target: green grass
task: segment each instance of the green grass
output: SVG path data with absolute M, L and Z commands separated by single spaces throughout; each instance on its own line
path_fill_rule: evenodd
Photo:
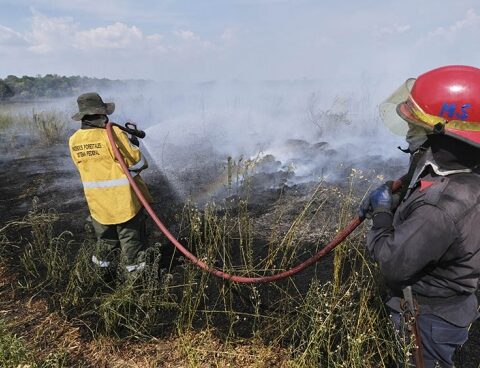
M 0 319 L 0 367 L 12 367 L 31 366 L 32 360 L 28 353 L 28 350 L 22 338 L 10 333 L 4 321 Z
M 15 122 L 16 122 L 16 116 L 10 112 L 8 111 L 1 111 L 0 109 L 0 132 L 4 131 L 13 127 Z
M 18 137 L 23 134 L 29 134 L 38 144 L 45 145 L 51 145 L 58 142 L 65 142 L 68 133 L 67 124 L 69 119 L 65 113 L 55 110 L 37 112 L 34 110 L 22 110 L 16 111 L 11 108 L 0 105 L 0 134 L 8 136 L 12 147 L 19 144 Z
M 109 276 L 89 262 L 96 244 L 88 239 L 82 244 L 75 244 L 69 232 L 56 233 L 54 229 L 59 217 L 55 212 L 42 210 L 35 201 L 31 210 L 25 218 L 0 231 L 2 249 L 0 256 L 11 261 L 13 252 L 18 254 L 19 285 L 25 293 L 45 296 L 52 306 L 66 318 L 81 322 L 95 339 L 104 336 L 150 341 L 171 334 L 181 337 L 200 330 L 213 331 L 224 340 L 224 348 L 248 338 L 289 352 L 288 367 L 379 367 L 391 360 L 397 348 L 380 295 L 379 272 L 364 253 L 362 232 L 357 233 L 334 251 L 333 278 L 326 283 L 313 276 L 309 285 L 301 285 L 294 279 L 267 285 L 239 285 L 217 279 L 188 262 L 180 266 L 161 268 L 161 264 L 169 264 L 169 260 L 164 260 L 161 247 L 153 246 L 147 254 L 148 268 L 135 280 L 124 273 L 121 258 L 113 271 L 117 278 L 109 281 Z M 356 202 L 352 188 L 343 191 L 320 185 L 297 213 L 289 228 L 281 232 L 280 223 L 285 214 L 283 210 L 277 211 L 265 253 L 260 256 L 255 241 L 254 221 L 249 213 L 246 199 L 240 200 L 238 204 L 208 205 L 203 212 L 187 204 L 180 216 L 180 238 L 204 261 L 231 273 L 254 276 L 291 268 L 306 251 L 303 244 L 312 230 L 323 224 L 318 236 L 328 238 L 348 220 Z M 333 211 L 325 205 L 334 196 L 342 197 L 341 206 Z M 195 356 L 196 347 L 185 338 L 185 354 Z M 21 229 L 30 231 L 27 238 L 11 235 Z M 19 359 L 23 359 L 21 345 L 16 345 Z
M 361 228 L 334 250 L 333 259 L 321 260 L 307 279 L 300 277 L 266 285 L 242 285 L 219 280 L 183 259 L 179 266 L 163 254 L 165 247 L 173 246 L 165 239 L 150 248 L 147 254 L 148 264 L 144 272 L 134 279 L 125 274 L 122 258 L 107 273 L 91 263 L 91 255 L 96 253 L 96 244 L 90 235 L 79 245 L 70 232 L 58 230 L 60 215 L 53 210 L 45 210 L 35 198 L 30 210 L 23 219 L 0 226 L 0 262 L 17 275 L 12 289 L 30 299 L 41 298 L 47 301 L 50 310 L 81 329 L 87 342 L 111 339 L 116 344 L 125 341 L 156 343 L 178 339 L 183 362 L 192 367 L 205 365 L 206 360 L 214 366 L 226 366 L 226 362 L 240 361 L 254 350 L 258 367 L 275 352 L 282 352 L 282 361 L 274 364 L 284 367 L 372 368 L 385 367 L 398 354 L 408 355 L 408 348 L 395 340 L 381 296 L 384 289 L 378 268 L 369 258 L 364 249 L 365 228 Z M 249 212 L 250 186 L 256 160 L 234 160 L 228 158 L 225 179 L 228 193 L 239 198 L 234 202 L 210 203 L 201 211 L 189 202 L 178 215 L 178 235 L 182 243 L 206 263 L 230 273 L 248 276 L 266 275 L 288 269 L 318 250 L 340 229 L 348 223 L 360 198 L 355 194 L 354 185 L 360 174 L 354 170 L 347 189 L 319 184 L 307 198 L 299 203 L 293 215 L 289 197 L 271 210 L 269 232 L 259 244 L 256 217 Z M 6 137 L 5 148 L 18 146 L 21 133 L 28 133 L 40 145 L 51 145 L 66 139 L 68 118 L 55 111 L 18 113 L 3 109 L 0 113 L 0 135 Z M 70 351 L 52 350 L 38 358 L 38 346 L 50 346 L 48 338 L 41 336 L 42 341 L 29 341 L 33 337 L 9 331 L 8 314 L 0 323 L 0 367 L 71 367 Z M 313 100 L 309 117 L 316 126 L 325 119 L 333 124 L 349 124 L 345 115 L 331 116 L 334 112 L 316 110 Z M 332 267 L 331 279 L 321 278 L 321 269 Z M 150 367 L 161 365 L 163 359 L 152 355 Z M 202 336 L 213 342 L 211 347 L 199 346 Z M 259 347 L 246 352 L 236 350 L 245 345 Z M 317 126 L 327 131 L 328 126 Z
M 35 351 L 31 349 L 23 338 L 10 332 L 8 326 L 4 320 L 0 319 L 0 367 L 5 368 L 66 368 L 70 366 L 67 360 L 67 354 L 63 351 L 59 351 L 47 354 L 45 358 L 40 359 L 36 356 Z
M 46 145 L 50 145 L 59 142 L 64 141 L 67 135 L 66 118 L 65 114 L 61 114 L 55 111 L 43 112 L 38 113 L 34 111 L 32 113 L 32 117 L 31 128 L 33 132 L 37 133 L 41 142 Z

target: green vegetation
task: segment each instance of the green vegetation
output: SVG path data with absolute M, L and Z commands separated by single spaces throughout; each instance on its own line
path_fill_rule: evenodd
M 46 75 L 33 77 L 29 76 L 18 77 L 11 75 L 4 79 L 0 79 L 0 101 L 24 101 L 36 99 L 45 99 L 72 96 L 87 90 L 103 90 L 111 88 L 124 88 L 128 86 L 142 87 L 148 82 L 143 80 L 127 81 L 91 78 L 87 77 L 73 76 L 68 77 L 51 74 Z
M 72 233 L 55 231 L 60 216 L 53 211 L 40 210 L 35 201 L 33 208 L 23 220 L 12 223 L 0 231 L 3 263 L 17 264 L 19 290 L 29 295 L 44 296 L 49 302 L 51 310 L 83 327 L 97 341 L 104 339 L 154 341 L 180 339 L 176 348 L 190 367 L 204 366 L 206 359 L 216 366 L 226 366 L 226 362 L 239 361 L 245 366 L 266 367 L 276 366 L 293 367 L 379 367 L 391 362 L 397 348 L 380 295 L 379 275 L 376 268 L 364 254 L 363 237 L 358 234 L 336 249 L 333 258 L 317 265 L 317 272 L 308 279 L 300 278 L 267 285 L 240 285 L 218 280 L 188 262 L 175 265 L 175 259 L 164 259 L 163 248 L 158 244 L 149 250 L 148 266 L 142 273 L 132 276 L 123 271 L 122 260 L 108 272 L 95 267 L 90 260 L 96 244 L 91 238 L 80 244 L 74 243 Z M 259 256 L 251 217 L 244 199 L 233 205 L 226 203 L 221 207 L 211 204 L 202 212 L 187 204 L 179 218 L 181 239 L 204 261 L 233 273 L 254 276 L 292 267 L 306 253 L 305 240 L 311 228 L 320 223 L 345 224 L 355 202 L 350 191 L 345 192 L 320 185 L 299 210 L 290 228 L 284 233 L 274 228 L 265 254 Z M 237 350 L 239 345 L 254 345 L 264 356 L 252 357 Z M 334 211 L 325 206 L 330 196 L 343 197 L 343 204 Z M 321 269 L 333 261 L 331 281 L 321 280 Z M 211 348 L 200 346 L 196 335 L 200 332 L 214 344 Z M 329 239 L 336 229 L 326 225 L 318 236 Z M 143 366 L 156 366 L 162 359 L 152 355 Z M 274 351 L 282 351 L 281 360 L 271 360 Z M 280 209 L 276 214 L 278 219 L 286 214 Z M 256 364 L 246 363 L 251 357 Z M 217 351 L 213 357 L 208 350 Z M 71 357 L 61 355 L 68 362 Z M 334 220 L 330 213 L 337 213 Z
M 5 81 L 1 80 L 0 81 L 0 101 L 4 101 L 9 99 L 13 97 L 14 95 L 14 93 L 12 89 Z
M 20 337 L 9 332 L 9 326 L 4 322 L 6 321 L 0 319 L 0 366 L 7 368 L 62 368 L 70 367 L 71 365 L 67 363 L 65 353 L 60 351 L 48 354 L 40 359 L 38 359 L 23 338 Z
M 32 361 L 27 352 L 28 351 L 22 339 L 8 332 L 8 329 L 3 320 L 0 320 L 0 367 L 18 367 L 27 365 Z
M 48 145 L 59 142 L 65 142 L 67 135 L 67 128 L 65 122 L 69 121 L 66 116 L 55 112 L 48 112 L 36 113 L 34 110 L 32 113 L 32 120 L 30 123 L 31 130 L 37 134 L 40 141 Z
M 92 231 L 86 235 L 69 233 L 69 226 L 55 210 L 45 210 L 36 198 L 25 218 L 0 225 L 0 276 L 3 267 L 15 276 L 11 288 L 14 295 L 23 295 L 24 305 L 43 300 L 48 315 L 32 321 L 25 318 L 33 312 L 29 308 L 23 315 L 12 317 L 8 313 L 0 318 L 0 366 L 11 367 L 175 367 L 179 366 L 198 367 L 345 367 L 370 368 L 386 366 L 398 352 L 406 355 L 407 349 L 395 341 L 381 297 L 381 278 L 377 268 L 364 253 L 364 233 L 359 230 L 333 252 L 333 256 L 323 260 L 307 272 L 290 279 L 266 285 L 241 285 L 220 280 L 206 273 L 182 258 L 167 256 L 166 249 L 172 246 L 164 237 L 148 251 L 146 270 L 133 276 L 126 273 L 121 259 L 107 271 L 95 267 L 91 261 L 96 246 Z M 264 275 L 290 268 L 322 247 L 349 219 L 359 199 L 354 196 L 353 184 L 361 174 L 353 170 L 350 187 L 342 189 L 322 184 L 318 185 L 306 199 L 281 198 L 271 210 L 269 226 L 258 229 L 257 218 L 249 210 L 250 183 L 256 160 L 235 161 L 228 159 L 224 183 L 235 200 L 206 206 L 202 211 L 188 203 L 178 215 L 176 233 L 184 244 L 207 263 L 231 273 L 252 276 Z M 20 146 L 25 132 L 39 144 L 53 144 L 66 139 L 68 118 L 56 111 L 15 113 L 4 106 L 0 113 L 0 134 L 0 140 L 4 148 Z M 0 289 L 0 302 L 7 299 L 5 289 Z M 122 356 L 123 347 L 129 351 L 128 359 Z M 130 345 L 136 343 L 135 349 L 130 353 Z M 137 366 L 130 363 L 141 358 Z M 32 332 L 26 326 L 36 326 Z
M 69 118 L 66 113 L 53 110 L 42 112 L 37 112 L 34 110 L 21 110 L 21 112 L 16 112 L 6 107 L 0 106 L 0 145 L 2 148 L 0 152 L 4 150 L 7 152 L 13 149 L 18 150 L 26 149 L 33 144 L 48 146 L 60 142 L 65 142 L 68 137 L 68 126 Z
M 13 115 L 11 113 L 7 112 L 0 112 L 0 131 L 2 131 L 11 128 L 13 125 L 15 120 Z

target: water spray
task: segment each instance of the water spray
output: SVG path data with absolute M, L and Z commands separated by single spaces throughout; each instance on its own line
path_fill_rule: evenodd
M 294 267 L 282 272 L 273 275 L 254 277 L 248 277 L 230 274 L 218 269 L 209 266 L 189 251 L 176 239 L 158 217 L 146 199 L 130 173 L 123 157 L 116 144 L 112 129 L 114 125 L 127 132 L 129 131 L 125 129 L 132 129 L 138 134 L 145 136 L 145 132 L 137 130 L 136 125 L 130 123 L 133 128 L 125 127 L 109 122 L 106 127 L 108 138 L 115 156 L 139 200 L 157 226 L 179 251 L 195 265 L 217 277 L 234 282 L 249 284 L 256 283 L 267 283 L 284 279 L 293 276 L 317 262 L 345 240 L 363 221 L 364 218 L 356 217 L 344 228 L 323 248 L 310 258 Z M 393 182 L 392 187 L 393 192 L 397 191 L 402 185 L 402 178 Z

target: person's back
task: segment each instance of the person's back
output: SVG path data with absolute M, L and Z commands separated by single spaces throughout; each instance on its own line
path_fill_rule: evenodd
M 72 158 L 79 171 L 83 185 L 85 194 L 92 218 L 103 224 L 118 224 L 129 220 L 140 210 L 141 206 L 119 164 L 115 161 L 106 132 L 105 128 L 89 128 L 79 130 L 71 136 L 69 142 Z M 127 135 L 117 127 L 113 127 L 113 130 L 122 152 L 128 152 L 125 156 L 126 161 L 131 170 L 135 169 L 134 165 L 144 169 L 146 165 L 137 147 L 129 147 Z M 134 174 L 135 179 L 140 186 L 147 189 L 139 174 Z
M 81 128 L 70 137 L 69 144 L 72 159 L 80 174 L 93 225 L 98 241 L 97 251 L 92 257 L 92 261 L 100 267 L 106 267 L 110 266 L 115 251 L 120 248 L 126 264 L 126 268 L 129 272 L 144 268 L 144 252 L 146 245 L 145 214 L 120 165 L 115 158 L 105 128 L 109 115 L 114 112 L 114 103 L 105 103 L 97 93 L 88 93 L 78 97 L 79 112 L 71 118 L 81 121 Z M 140 176 L 140 171 L 149 167 L 139 148 L 130 141 L 126 133 L 114 126 L 113 130 L 117 145 L 125 159 L 127 166 L 145 195 L 150 199 L 147 187 Z

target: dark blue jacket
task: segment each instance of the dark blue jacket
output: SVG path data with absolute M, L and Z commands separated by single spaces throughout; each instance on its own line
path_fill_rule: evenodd
M 373 226 L 367 237 L 367 247 L 379 265 L 380 269 L 392 291 L 393 296 L 387 304 L 394 310 L 400 311 L 401 288 L 411 284 L 420 306 L 420 313 L 436 315 L 457 326 L 466 327 L 478 317 L 478 302 L 475 293 L 478 287 L 480 272 L 480 175 L 474 172 L 468 173 L 460 173 L 444 176 L 437 175 L 428 165 L 420 174 L 420 179 L 413 183 L 411 191 L 396 210 L 394 216 L 383 212 L 374 217 Z

